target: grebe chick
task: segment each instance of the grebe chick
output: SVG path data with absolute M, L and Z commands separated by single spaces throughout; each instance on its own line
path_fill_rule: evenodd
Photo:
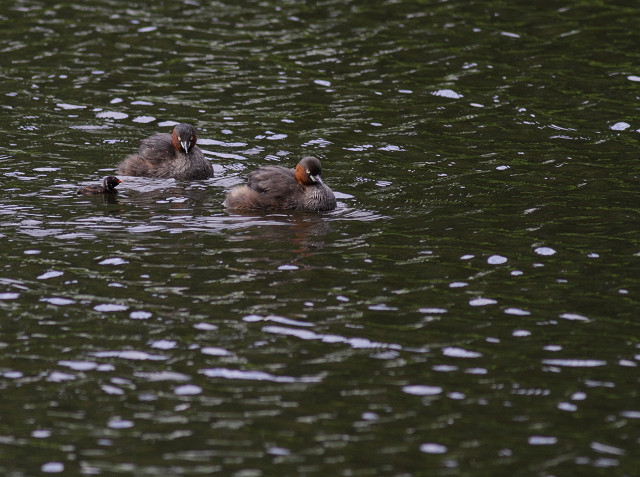
M 123 181 L 114 176 L 108 176 L 104 178 L 102 185 L 91 185 L 80 188 L 76 191 L 78 195 L 89 195 L 112 194 L 116 194 L 119 192 L 114 188 Z

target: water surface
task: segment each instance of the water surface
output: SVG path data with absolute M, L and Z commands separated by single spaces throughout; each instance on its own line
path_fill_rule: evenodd
M 1 12 L 0 154 L 1 336 L 0 468 L 5 475 L 444 475 L 635 475 L 638 462 L 638 297 L 640 290 L 638 123 L 637 9 L 615 3 L 420 1 L 225 2 L 144 3 L 88 1 L 80 5 L 42 1 L 10 3 Z M 227 188 L 243 182 L 247 172 L 263 164 L 293 165 L 308 153 L 322 159 L 324 179 L 338 195 L 338 209 L 325 213 L 228 213 L 221 206 Z M 76 197 L 77 186 L 100 181 L 150 133 L 170 131 L 175 122 L 192 122 L 199 130 L 199 144 L 215 167 L 215 178 L 197 183 L 126 177 L 114 199 Z

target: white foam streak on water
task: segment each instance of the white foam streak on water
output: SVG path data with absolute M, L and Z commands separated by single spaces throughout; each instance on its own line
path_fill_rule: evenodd
M 447 347 L 442 350 L 443 355 L 451 357 L 460 358 L 478 358 L 482 356 L 482 353 L 467 350 L 462 348 L 454 347 Z
M 267 333 L 271 333 L 288 336 L 293 336 L 305 340 L 318 340 L 327 343 L 343 343 L 355 348 L 386 348 L 398 350 L 402 348 L 399 344 L 376 342 L 363 338 L 347 338 L 339 335 L 319 334 L 309 330 L 302 330 L 277 326 L 266 326 L 261 329 Z
M 584 359 L 544 359 L 542 362 L 550 365 L 564 367 L 585 367 L 587 368 L 603 366 L 607 364 L 607 362 L 602 360 Z
M 169 359 L 165 356 L 147 353 L 147 352 L 132 350 L 124 350 L 122 351 L 101 351 L 90 353 L 94 356 L 100 358 L 116 358 L 128 360 L 138 360 L 143 361 L 148 360 L 153 361 L 164 360 Z
M 313 383 L 320 382 L 323 378 L 320 376 L 307 376 L 299 377 L 276 375 L 260 371 L 248 371 L 236 369 L 218 368 L 211 368 L 207 369 L 202 369 L 198 372 L 210 378 L 219 378 L 236 380 L 269 381 L 283 383 L 294 383 L 298 382 L 303 383 Z

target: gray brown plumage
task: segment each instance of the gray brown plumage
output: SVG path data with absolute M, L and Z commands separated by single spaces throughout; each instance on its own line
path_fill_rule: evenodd
M 224 206 L 233 209 L 285 209 L 319 211 L 333 210 L 336 206 L 336 199 L 330 188 L 323 183 L 321 176 L 321 162 L 316 158 L 308 155 L 298 163 L 295 169 L 290 169 L 279 166 L 263 166 L 248 174 L 248 181 L 246 185 L 235 187 L 228 191 Z
M 192 125 L 182 123 L 175 126 L 172 134 L 158 133 L 142 140 L 139 152 L 126 157 L 119 165 L 118 172 L 123 175 L 162 178 L 173 178 L 179 180 L 200 180 L 209 178 L 214 176 L 213 168 L 200 149 L 196 146 L 197 138 L 196 130 Z

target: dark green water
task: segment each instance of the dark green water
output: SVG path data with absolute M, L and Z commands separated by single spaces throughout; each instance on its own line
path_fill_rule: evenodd
M 42 1 L 3 2 L 0 11 L 0 186 L 0 472 L 4 475 L 166 475 L 515 476 L 637 475 L 639 450 L 640 164 L 638 155 L 640 91 L 638 8 L 623 7 L 623 2 L 322 1 L 160 2 L 86 1 L 79 4 Z M 307 153 L 322 158 L 324 180 L 339 194 L 336 212 L 230 215 L 221 206 L 226 189 L 243 181 L 247 172 L 264 163 L 292 166 Z M 192 122 L 217 175 L 209 181 L 192 183 L 126 178 L 115 200 L 76 198 L 79 184 L 96 183 L 153 132 L 169 132 L 176 121 Z

